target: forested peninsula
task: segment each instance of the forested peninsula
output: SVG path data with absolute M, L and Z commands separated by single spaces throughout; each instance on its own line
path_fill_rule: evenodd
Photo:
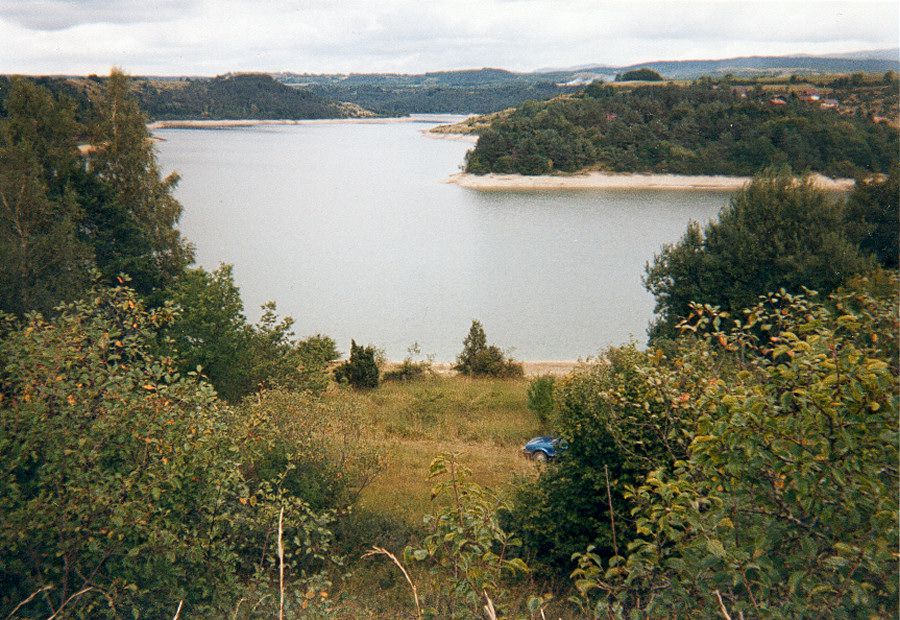
M 466 156 L 466 172 L 478 175 L 497 173 L 527 175 L 590 172 L 750 176 L 766 166 L 787 165 L 797 172 L 816 172 L 832 177 L 848 177 L 887 172 L 900 149 L 897 126 L 897 73 L 889 72 L 881 76 L 844 76 L 820 85 L 805 84 L 795 79 L 774 83 L 703 79 L 688 83 L 612 85 L 596 82 L 578 93 L 544 101 L 531 101 L 481 122 L 473 121 L 459 130 L 479 132 L 477 147 Z

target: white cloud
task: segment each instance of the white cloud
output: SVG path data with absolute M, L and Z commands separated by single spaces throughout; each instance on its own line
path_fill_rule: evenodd
M 756 54 L 817 53 L 897 46 L 898 8 L 894 2 L 736 1 L 603 2 L 596 0 L 355 0 L 347 1 L 297 0 L 0 0 L 0 72 L 39 73 L 74 73 L 105 72 L 114 63 L 135 74 L 214 74 L 233 70 L 350 71 L 418 71 L 465 67 L 498 66 L 514 69 L 599 63 L 621 64 L 656 59 L 712 57 Z

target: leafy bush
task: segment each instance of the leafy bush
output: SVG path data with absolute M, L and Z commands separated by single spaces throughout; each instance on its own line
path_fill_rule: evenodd
M 462 374 L 472 376 L 513 377 L 521 377 L 524 373 L 522 365 L 514 360 L 508 358 L 496 345 L 487 345 L 487 338 L 482 324 L 478 320 L 473 320 L 470 330 L 463 344 L 463 350 L 458 357 L 454 369 Z
M 408 547 L 403 554 L 408 559 L 430 564 L 430 571 L 437 584 L 432 587 L 433 604 L 427 611 L 430 618 L 469 618 L 480 617 L 487 596 L 502 609 L 504 598 L 501 580 L 504 575 L 526 573 L 529 569 L 522 559 L 514 556 L 520 541 L 502 529 L 497 518 L 498 510 L 505 508 L 505 503 L 488 490 L 467 480 L 471 473 L 459 464 L 455 454 L 442 454 L 431 463 L 429 477 L 437 481 L 431 496 L 440 502 L 440 511 L 423 519 L 428 532 L 420 547 Z
M 895 617 L 897 613 L 897 472 L 898 402 L 897 377 L 883 339 L 893 340 L 896 330 L 896 286 L 886 298 L 876 299 L 860 291 L 840 291 L 826 303 L 785 293 L 769 295 L 734 322 L 715 309 L 696 305 L 686 329 L 698 335 L 694 342 L 734 365 L 737 372 L 727 380 L 697 372 L 697 367 L 681 366 L 677 374 L 699 388 L 685 403 L 694 426 L 688 427 L 685 457 L 653 471 L 625 491 L 636 534 L 624 554 L 607 560 L 592 550 L 580 556 L 575 578 L 587 613 L 602 619 L 628 613 L 651 617 L 691 615 L 711 617 L 721 613 L 751 617 Z
M 725 375 L 727 369 L 716 363 L 704 349 L 691 350 L 675 360 L 658 350 L 645 353 L 630 345 L 611 349 L 596 363 L 578 369 L 554 385 L 556 432 L 569 443 L 569 448 L 557 462 L 544 469 L 538 479 L 518 486 L 507 526 L 519 535 L 534 564 L 562 572 L 569 567 L 572 554 L 592 545 L 604 556 L 612 555 L 615 547 L 609 512 L 610 500 L 617 514 L 626 516 L 628 509 L 623 493 L 626 485 L 639 482 L 650 470 L 671 465 L 685 456 L 694 414 L 689 406 L 701 386 L 706 373 L 719 372 Z M 618 543 L 622 548 L 633 533 L 632 526 L 624 520 L 618 524 Z M 697 373 L 695 377 L 681 372 L 680 365 L 686 365 Z
M 687 315 L 692 302 L 713 304 L 733 313 L 754 304 L 757 296 L 781 288 L 797 293 L 807 287 L 825 294 L 833 291 L 849 277 L 869 269 L 873 264 L 864 258 L 846 231 L 843 203 L 823 190 L 816 188 L 809 177 L 797 182 L 787 170 L 768 170 L 731 198 L 730 203 L 721 210 L 717 220 L 706 225 L 702 230 L 692 222 L 680 243 L 665 246 L 647 267 L 643 285 L 655 296 L 657 320 L 650 330 L 651 338 L 676 336 L 676 324 Z
M 413 357 L 421 354 L 421 350 L 418 344 L 415 343 L 409 347 L 407 357 L 402 361 L 400 365 L 384 373 L 382 380 L 386 382 L 391 381 L 410 381 L 421 377 L 427 373 L 432 373 L 432 363 L 431 356 L 427 359 L 419 361 L 414 361 Z
M 555 381 L 554 377 L 550 375 L 537 377 L 531 381 L 527 394 L 526 404 L 529 410 L 536 414 L 541 423 L 546 424 L 551 416 L 554 406 L 553 393 Z
M 285 493 L 302 498 L 316 510 L 339 509 L 352 505 L 380 469 L 378 458 L 364 440 L 361 412 L 351 402 L 319 399 L 308 394 L 282 389 L 261 391 L 256 398 L 245 400 L 236 410 L 233 428 L 234 439 L 240 446 L 243 470 L 248 484 L 252 487 L 280 476 L 279 486 Z
M 53 320 L 32 313 L 20 321 L 2 318 L 0 385 L 0 501 L 4 525 L 0 530 L 0 612 L 5 616 L 22 601 L 19 617 L 45 617 L 61 610 L 74 617 L 167 617 L 183 599 L 183 615 L 221 617 L 232 609 L 241 592 L 271 583 L 274 558 L 272 545 L 280 511 L 284 511 L 286 573 L 298 585 L 331 562 L 329 526 L 334 517 L 329 511 L 315 512 L 305 500 L 280 486 L 291 466 L 247 478 L 234 412 L 217 399 L 210 385 L 179 373 L 172 357 L 155 355 L 160 330 L 174 314 L 168 305 L 148 312 L 130 288 L 95 289 L 88 299 L 58 308 Z
M 379 369 L 377 359 L 377 352 L 373 346 L 361 346 L 351 341 L 350 359 L 333 370 L 335 379 L 340 383 L 346 383 L 357 389 L 373 389 L 379 386 Z
M 874 256 L 881 265 L 887 268 L 896 269 L 900 258 L 900 229 L 897 224 L 900 217 L 900 165 L 894 165 L 888 177 L 882 180 L 874 179 L 859 179 L 854 190 L 850 195 L 845 215 L 851 238 L 858 243 L 863 252 Z
M 231 265 L 222 264 L 214 271 L 208 272 L 201 268 L 186 270 L 169 292 L 170 299 L 181 309 L 165 333 L 173 339 L 183 373 L 200 367 L 222 398 L 235 402 L 262 387 L 289 387 L 297 391 L 322 392 L 328 385 L 327 365 L 338 357 L 334 341 L 328 337 L 317 335 L 297 342 L 292 331 L 293 319 L 289 317 L 278 319 L 273 302 L 263 305 L 263 314 L 256 326 L 247 322 L 239 288 L 235 285 Z

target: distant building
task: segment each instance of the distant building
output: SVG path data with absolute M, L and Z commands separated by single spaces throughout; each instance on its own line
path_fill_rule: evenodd
M 775 106 L 780 106 L 787 105 L 787 101 L 784 99 L 780 97 L 775 97 L 769 100 L 769 104 Z
M 617 114 L 608 112 L 607 114 L 606 112 L 606 121 L 609 122 L 616 120 L 619 116 Z
M 825 109 L 834 109 L 838 107 L 839 101 L 835 99 L 822 99 L 819 104 L 820 108 Z

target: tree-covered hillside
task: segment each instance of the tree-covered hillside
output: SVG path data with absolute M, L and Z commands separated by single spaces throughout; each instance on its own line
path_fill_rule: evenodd
M 368 110 L 387 115 L 402 115 L 419 113 L 478 114 L 493 112 L 517 105 L 532 99 L 548 99 L 565 91 L 549 81 L 523 82 L 504 81 L 496 84 L 489 83 L 476 86 L 383 86 L 365 83 L 359 84 L 350 83 L 311 87 L 312 91 L 321 96 L 354 103 Z
M 140 78 L 132 80 L 132 89 L 142 110 L 150 120 L 191 119 L 297 119 L 340 118 L 357 115 L 359 111 L 305 89 L 294 88 L 277 81 L 267 74 L 242 74 L 205 78 L 152 79 Z M 28 78 L 57 95 L 64 95 L 74 101 L 78 111 L 79 120 L 87 122 L 91 103 L 105 87 L 107 77 L 91 76 L 84 78 L 44 77 Z M 0 76 L 0 111 L 11 83 L 9 78 Z
M 814 93 L 816 89 L 772 88 L 737 86 L 727 81 L 700 80 L 689 85 L 651 85 L 628 88 L 597 83 L 575 95 L 544 102 L 528 102 L 483 132 L 475 149 L 467 157 L 467 171 L 474 173 L 517 173 L 529 175 L 578 171 L 586 168 L 619 172 L 750 175 L 767 166 L 788 164 L 797 171 L 809 170 L 833 176 L 853 176 L 861 173 L 886 172 L 900 149 L 897 129 L 879 116 L 864 117 L 863 110 L 887 108 L 897 110 L 896 74 L 888 74 L 876 82 L 866 81 L 857 88 L 831 89 L 854 103 L 852 107 Z
M 304 89 L 291 88 L 264 74 L 245 74 L 219 77 L 211 79 L 194 79 L 170 83 L 143 81 L 139 83 L 138 99 L 142 108 L 154 119 L 189 119 L 198 118 L 221 119 L 276 119 L 339 118 L 349 116 L 348 111 L 338 103 Z

